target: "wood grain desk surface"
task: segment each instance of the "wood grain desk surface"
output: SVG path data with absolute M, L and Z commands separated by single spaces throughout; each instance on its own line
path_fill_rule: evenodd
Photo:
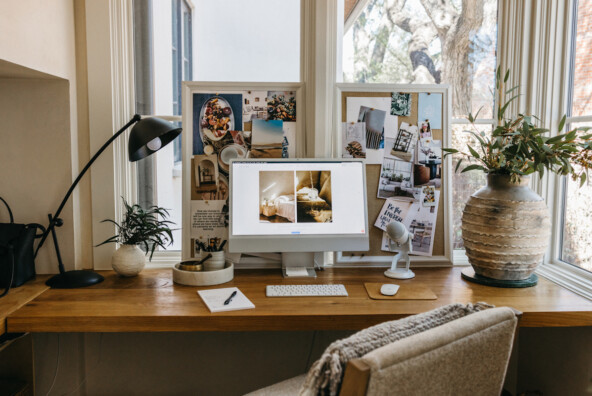
M 0 336 L 6 332 L 6 317 L 11 314 L 26 304 L 34 299 L 45 291 L 50 288 L 44 284 L 48 277 L 49 276 L 38 276 L 35 280 L 28 282 L 21 286 L 16 288 L 11 288 L 8 294 L 0 299 Z
M 498 306 L 510 306 L 523 312 L 521 325 L 528 327 L 563 326 L 592 326 L 592 302 L 542 278 L 536 287 L 521 289 L 505 289 L 482 286 L 461 279 L 460 268 L 434 268 L 416 269 L 416 279 L 397 281 L 393 283 L 427 285 L 439 298 L 435 300 L 371 300 L 364 287 L 364 282 L 390 282 L 382 275 L 384 268 L 355 269 L 337 268 L 319 272 L 317 279 L 283 279 L 279 270 L 236 270 L 234 280 L 223 285 L 200 288 L 173 284 L 171 269 L 145 270 L 136 278 L 122 278 L 110 271 L 104 271 L 105 281 L 91 287 L 68 290 L 48 290 L 6 318 L 9 332 L 151 332 L 174 331 L 232 331 L 361 329 L 385 321 L 423 312 L 454 302 L 471 303 L 482 301 Z M 255 305 L 255 309 L 217 313 L 211 314 L 197 293 L 198 289 L 231 287 L 238 286 Z M 350 297 L 319 297 L 269 298 L 265 296 L 265 286 L 271 284 L 307 284 L 344 283 Z

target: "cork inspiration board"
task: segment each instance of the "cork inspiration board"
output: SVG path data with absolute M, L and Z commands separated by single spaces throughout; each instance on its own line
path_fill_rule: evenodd
M 342 258 L 354 257 L 360 259 L 356 262 L 372 261 L 386 261 L 386 256 L 390 259 L 394 253 L 381 250 L 383 231 L 373 225 L 376 220 L 386 200 L 377 197 L 377 193 L 381 169 L 381 164 L 366 164 L 366 185 L 368 212 L 369 242 L 369 251 L 342 252 Z M 347 99 L 353 97 L 367 98 L 378 97 L 391 97 L 392 92 L 411 94 L 411 108 L 408 116 L 397 116 L 397 130 L 404 121 L 411 125 L 417 125 L 423 120 L 418 120 L 418 101 L 419 93 L 432 93 L 431 89 L 415 89 L 411 92 L 405 89 L 397 90 L 395 86 L 383 86 L 381 90 L 364 91 L 360 89 L 348 91 L 347 84 L 342 84 L 340 91 L 340 106 L 338 125 L 346 122 L 347 108 Z M 448 163 L 442 160 L 442 187 L 436 188 L 440 193 L 440 201 L 438 206 L 432 256 L 444 256 L 448 258 L 450 253 L 447 247 L 448 240 L 447 235 L 449 225 L 445 215 L 446 201 L 444 193 L 448 180 L 446 180 Z M 449 123 L 449 112 L 448 87 L 439 85 L 435 93 L 442 95 L 442 129 L 431 129 L 433 140 L 442 140 L 443 148 L 448 146 L 447 132 Z M 341 148 L 337 146 L 336 150 L 341 157 Z M 415 256 L 423 260 L 426 256 Z M 357 86 L 361 88 L 361 84 L 352 84 Z

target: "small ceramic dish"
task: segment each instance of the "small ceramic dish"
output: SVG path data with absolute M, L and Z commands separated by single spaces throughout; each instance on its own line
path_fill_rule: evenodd
M 186 271 L 203 271 L 203 264 L 202 264 L 198 261 L 192 260 L 188 260 L 190 261 L 185 261 L 178 264 L 179 265 L 179 269 Z

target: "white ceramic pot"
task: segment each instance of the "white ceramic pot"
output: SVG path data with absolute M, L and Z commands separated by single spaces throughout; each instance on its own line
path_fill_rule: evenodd
M 136 245 L 128 245 L 124 244 L 112 255 L 112 266 L 115 272 L 122 276 L 129 277 L 135 276 L 141 272 L 145 265 L 146 257 L 144 252 Z
M 206 271 L 215 271 L 223 269 L 225 266 L 225 251 L 218 251 L 216 252 L 210 252 L 212 257 L 204 262 L 204 267 Z M 207 255 L 209 252 L 204 252 L 203 254 Z

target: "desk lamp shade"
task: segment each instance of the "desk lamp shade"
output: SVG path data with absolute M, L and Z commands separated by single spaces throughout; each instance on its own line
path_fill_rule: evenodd
M 132 129 L 129 138 L 129 161 L 134 162 L 147 157 L 166 145 L 172 141 L 181 133 L 182 129 L 167 121 L 157 118 L 145 118 L 136 123 Z
M 167 121 L 153 117 L 142 119 L 137 113 L 130 121 L 108 139 L 84 167 L 67 192 L 56 212 L 48 215 L 49 224 L 39 243 L 35 253 L 35 257 L 41 247 L 50 234 L 52 235 L 58 261 L 59 273 L 48 280 L 46 284 L 53 288 L 78 288 L 93 285 L 102 281 L 103 277 L 94 271 L 86 270 L 76 270 L 66 271 L 62 262 L 55 228 L 63 225 L 63 220 L 59 218 L 64 206 L 81 179 L 95 161 L 111 143 L 127 130 L 130 126 L 134 125 L 131 131 L 128 144 L 129 150 L 129 161 L 134 162 L 149 156 L 172 141 L 181 133 L 182 129 Z

